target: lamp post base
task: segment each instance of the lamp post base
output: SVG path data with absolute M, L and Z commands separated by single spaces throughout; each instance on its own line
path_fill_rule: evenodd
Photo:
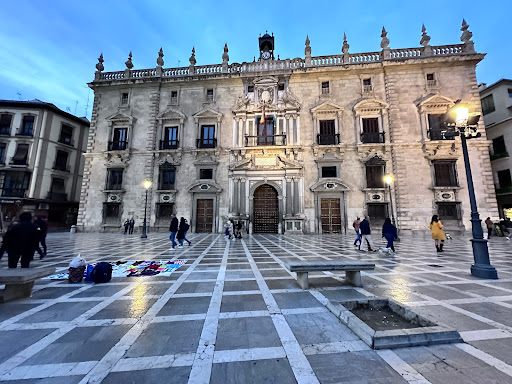
M 497 271 L 492 265 L 480 264 L 475 264 L 471 266 L 471 274 L 476 277 L 490 279 L 498 279 L 498 276 Z
M 487 244 L 488 240 L 481 238 L 471 238 L 474 259 L 475 263 L 471 266 L 471 274 L 476 277 L 491 279 L 498 279 L 497 271 L 490 263 L 490 262 Z M 480 221 L 478 221 L 478 225 L 480 225 Z M 474 225 L 473 228 L 477 228 Z

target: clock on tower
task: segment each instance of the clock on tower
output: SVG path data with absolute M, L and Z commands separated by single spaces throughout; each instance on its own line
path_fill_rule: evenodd
M 259 37 L 260 61 L 261 59 L 265 60 L 274 59 L 274 38 L 273 33 L 271 37 L 268 33 L 265 33 L 265 35 Z

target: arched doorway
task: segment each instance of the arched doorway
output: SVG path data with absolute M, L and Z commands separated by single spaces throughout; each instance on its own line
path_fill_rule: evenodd
M 253 233 L 278 233 L 279 215 L 279 207 L 278 194 L 275 188 L 267 184 L 265 184 L 258 187 L 254 193 L 253 208 L 253 216 L 254 220 L 253 225 Z

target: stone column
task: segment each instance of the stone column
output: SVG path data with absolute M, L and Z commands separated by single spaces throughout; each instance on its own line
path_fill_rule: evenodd
M 247 200 L 246 191 L 246 179 L 241 177 L 240 182 L 240 191 L 239 206 L 240 204 L 239 214 L 244 215 L 246 214 L 246 198 Z
M 237 215 L 239 215 L 240 211 L 239 205 L 240 187 L 240 179 L 238 178 L 236 179 L 234 179 L 234 183 L 233 202 L 233 213 Z
M 234 178 L 230 178 L 228 181 L 229 187 L 228 185 L 229 191 L 228 193 L 229 197 L 229 203 L 230 201 L 229 207 L 229 211 L 230 213 L 234 212 Z
M 234 119 L 233 124 L 233 146 L 236 147 L 239 145 L 238 142 L 239 121 L 238 119 Z
M 244 147 L 245 145 L 244 140 L 244 136 L 246 132 L 246 126 L 247 122 L 245 116 L 242 120 L 242 127 L 243 128 L 239 129 L 239 145 L 240 147 Z
M 298 138 L 297 125 L 297 119 L 295 116 L 293 119 L 293 143 L 296 144 L 298 143 Z
M 292 180 L 290 177 L 286 177 L 286 197 L 285 195 L 286 201 L 286 210 L 285 215 L 289 217 L 292 213 L 292 200 L 293 202 L 292 193 L 292 185 L 291 187 Z
M 299 194 L 298 181 L 295 177 L 293 180 L 293 212 L 292 212 L 294 216 L 298 214 L 299 212 Z
M 290 125 L 289 123 L 290 117 L 291 116 L 287 115 L 285 117 L 285 127 L 286 141 L 287 145 L 291 145 L 294 144 L 292 140 L 292 138 L 290 134 Z

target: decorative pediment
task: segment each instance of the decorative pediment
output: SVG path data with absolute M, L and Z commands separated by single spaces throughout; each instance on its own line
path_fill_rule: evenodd
M 107 121 L 112 124 L 115 123 L 123 123 L 131 125 L 133 122 L 133 116 L 126 114 L 122 112 L 119 111 L 114 114 L 106 118 Z
M 358 159 L 361 163 L 366 164 L 372 162 L 376 164 L 381 164 L 391 159 L 390 154 L 389 148 L 387 147 L 383 149 L 379 149 L 369 148 L 366 150 L 362 150 L 358 152 L 359 156 Z
M 189 192 L 194 193 L 218 193 L 222 192 L 222 188 L 216 183 L 212 181 L 197 181 L 193 183 L 188 187 Z
M 257 78 L 254 80 L 254 85 L 257 86 L 261 86 L 276 85 L 278 82 L 278 78 L 273 76 L 267 76 L 263 77 Z
M 416 106 L 422 111 L 426 111 L 436 109 L 446 110 L 454 105 L 455 101 L 453 99 L 437 94 L 431 94 L 415 101 Z
M 252 157 L 247 157 L 237 162 L 230 165 L 229 164 L 229 169 L 232 170 L 244 170 L 253 168 L 254 164 L 253 159 Z
M 173 154 L 160 152 L 159 155 L 158 159 L 156 161 L 157 165 L 160 166 L 165 165 L 166 163 L 171 165 L 178 166 L 182 163 L 179 162 L 181 162 L 182 154 L 179 152 Z
M 242 96 L 239 96 L 232 110 L 233 113 L 240 112 L 245 112 L 247 111 L 247 107 L 250 102 L 250 100 L 248 96 L 244 94 L 240 95 Z
M 311 185 L 309 189 L 313 192 L 317 193 L 318 192 L 339 192 L 350 191 L 350 187 L 342 180 L 338 178 L 331 178 L 327 179 L 322 179 Z
M 214 119 L 218 121 L 216 122 L 220 122 L 223 116 L 223 114 L 214 110 L 210 108 L 206 108 L 198 112 L 193 115 L 194 120 L 197 122 L 201 119 Z
M 377 155 L 375 155 L 364 162 L 367 165 L 383 165 L 386 163 L 384 159 L 381 157 Z
M 177 109 L 170 107 L 167 108 L 167 109 L 162 112 L 157 116 L 157 120 L 161 121 L 178 120 L 182 123 L 183 123 L 187 116 Z
M 316 159 L 315 162 L 318 163 L 322 163 L 339 162 L 343 161 L 338 155 L 330 151 L 327 151 L 323 153 L 322 157 Z
M 333 114 L 331 113 L 340 114 L 345 109 L 331 101 L 326 101 L 314 107 L 310 110 L 313 115 L 324 114 Z
M 126 167 L 129 163 L 130 159 L 130 155 L 129 151 L 118 151 L 114 152 L 108 151 L 110 152 L 106 152 L 105 160 L 105 166 L 108 167 Z
M 278 165 L 279 167 L 289 169 L 300 169 L 304 168 L 302 163 L 298 161 L 285 158 L 278 155 L 277 154 Z
M 424 157 L 430 160 L 443 159 L 453 158 L 455 159 L 460 156 L 460 152 L 455 142 L 453 141 L 451 142 L 436 143 L 430 142 L 424 143 L 422 147 Z
M 301 105 L 298 99 L 292 92 L 290 89 L 286 89 L 283 94 L 282 99 L 283 102 L 285 103 L 286 107 L 290 107 L 293 109 L 299 110 L 301 109 Z
M 356 103 L 353 108 L 357 114 L 372 113 L 378 113 L 383 110 L 390 108 L 388 104 L 380 100 L 372 98 L 366 98 Z
M 206 154 L 202 154 L 194 163 L 194 165 L 217 165 L 218 163 L 217 161 L 208 154 L 204 153 Z

